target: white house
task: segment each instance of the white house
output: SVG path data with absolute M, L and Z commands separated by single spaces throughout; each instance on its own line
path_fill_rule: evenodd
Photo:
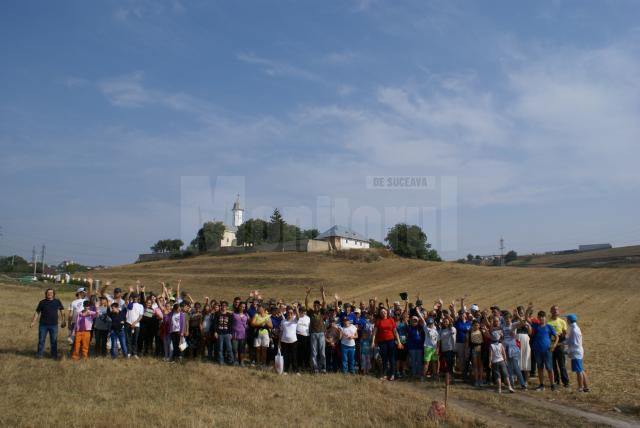
M 233 224 L 230 226 L 225 224 L 225 230 L 221 242 L 220 246 L 225 247 L 236 246 L 237 244 L 236 235 L 237 229 L 243 222 L 243 213 L 244 209 L 240 207 L 239 199 L 240 195 L 238 195 L 237 199 L 233 206 L 232 210 L 233 216 Z
M 369 239 L 345 227 L 337 225 L 335 225 L 315 238 L 317 240 L 327 241 L 330 249 L 340 250 L 343 249 L 366 249 L 370 248 L 370 244 Z

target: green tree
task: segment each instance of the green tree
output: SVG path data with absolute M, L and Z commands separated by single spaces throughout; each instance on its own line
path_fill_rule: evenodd
M 511 250 L 504 256 L 504 260 L 505 264 L 507 264 L 513 261 L 517 260 L 518 256 L 516 251 Z
M 176 239 L 164 239 L 160 240 L 150 248 L 152 252 L 157 253 L 172 252 L 179 251 L 184 244 L 182 240 Z
M 424 259 L 422 260 L 442 261 L 435 249 L 431 249 L 431 245 L 427 241 L 427 237 L 420 227 L 415 225 L 410 226 L 404 223 L 400 223 L 391 228 L 385 239 L 394 253 L 402 257 Z
M 473 255 L 469 253 L 466 257 L 466 258 L 468 262 L 472 262 L 474 257 Z
M 258 245 L 263 243 L 267 240 L 268 232 L 268 223 L 261 219 L 249 219 L 239 226 L 236 235 L 238 245 Z
M 386 248 L 386 246 L 381 242 L 374 239 L 370 239 L 369 241 L 371 249 L 372 248 Z
M 305 239 L 315 239 L 319 234 L 319 233 L 318 229 L 314 228 L 312 229 L 308 229 L 303 231 L 302 233 L 302 237 Z
M 7 272 L 32 272 L 33 267 L 29 265 L 28 261 L 21 257 L 17 255 L 6 257 L 0 259 L 0 271 Z
M 218 221 L 219 222 L 206 222 L 198 232 L 195 238 L 191 241 L 191 246 L 201 252 L 208 252 L 219 248 L 224 235 L 225 227 L 223 223 Z
M 281 243 L 285 241 L 285 237 L 287 233 L 286 228 L 287 225 L 282 216 L 279 210 L 276 208 L 270 218 L 270 221 L 268 227 L 268 234 L 267 238 L 269 243 Z

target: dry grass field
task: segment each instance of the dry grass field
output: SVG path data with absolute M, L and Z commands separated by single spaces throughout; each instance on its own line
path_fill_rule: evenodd
M 628 267 L 640 267 L 640 246 L 627 246 L 608 249 L 566 254 L 529 256 L 525 255 L 520 257 L 513 265 L 532 267 L 595 267 L 613 267 L 617 268 Z
M 184 289 L 199 301 L 205 296 L 230 299 L 258 288 L 264 297 L 282 297 L 289 301 L 302 299 L 308 285 L 317 293 L 323 285 L 330 296 L 337 292 L 343 300 L 382 299 L 397 300 L 398 292 L 407 291 L 413 300 L 418 292 L 426 302 L 440 297 L 446 302 L 467 293 L 468 302 L 509 308 L 532 301 L 537 309 L 547 309 L 556 302 L 564 313 L 578 313 L 585 340 L 585 363 L 593 391 L 587 395 L 565 390 L 554 393 L 520 392 L 515 396 L 499 396 L 491 391 L 477 391 L 456 383 L 452 388 L 449 425 L 545 425 L 566 426 L 603 425 L 607 421 L 581 418 L 585 415 L 572 413 L 573 409 L 595 413 L 635 424 L 640 423 L 640 342 L 640 268 L 608 269 L 491 268 L 445 263 L 432 263 L 388 257 L 369 262 L 339 258 L 323 254 L 259 253 L 239 256 L 213 256 L 121 266 L 93 273 L 96 279 L 113 280 L 123 289 L 139 279 L 148 287 L 157 288 L 160 280 L 175 285 L 180 278 Z M 222 368 L 206 363 L 188 363 L 177 367 L 152 360 L 130 361 L 91 360 L 85 363 L 33 359 L 38 331 L 29 329 L 30 316 L 43 292 L 40 288 L 1 284 L 0 297 L 7 307 L 0 315 L 0 388 L 6 398 L 0 401 L 0 426 L 72 425 L 127 426 L 143 422 L 161 426 L 235 426 L 262 423 L 293 425 L 321 425 L 339 423 L 368 426 L 392 423 L 399 426 L 424 426 L 430 401 L 443 396 L 441 386 L 406 382 L 384 383 L 372 377 L 365 378 L 336 375 L 285 377 L 249 369 Z M 66 305 L 72 298 L 71 291 L 59 294 Z

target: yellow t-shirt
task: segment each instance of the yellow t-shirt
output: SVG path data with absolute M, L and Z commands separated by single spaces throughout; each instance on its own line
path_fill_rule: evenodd
M 559 316 L 556 320 L 548 319 L 547 324 L 551 325 L 554 329 L 559 338 L 559 336 L 560 336 L 567 331 L 567 324 L 565 320 L 560 317 Z

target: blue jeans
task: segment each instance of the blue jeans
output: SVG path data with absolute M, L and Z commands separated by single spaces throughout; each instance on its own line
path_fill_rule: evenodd
M 322 331 L 321 333 L 310 333 L 311 351 L 311 358 L 312 368 L 316 371 L 320 370 L 324 371 L 326 370 L 325 347 L 325 335 Z
M 37 354 L 38 357 L 42 357 L 44 352 L 45 345 L 46 339 L 46 335 L 49 334 L 51 353 L 52 358 L 57 358 L 57 343 L 58 325 L 47 325 L 39 324 L 39 332 Z
M 508 357 L 508 361 L 507 365 L 509 377 L 512 385 L 514 385 L 513 379 L 514 375 L 517 377 L 519 383 L 521 387 L 527 386 L 520 368 L 520 353 L 518 352 L 512 357 Z
M 395 340 L 389 340 L 378 343 L 383 365 L 383 374 L 389 378 L 393 376 L 396 370 L 396 365 L 395 352 L 396 344 Z
M 423 374 L 423 348 L 419 349 L 412 349 L 408 351 L 409 355 L 409 363 L 412 375 L 415 377 L 422 376 Z
M 232 334 L 218 334 L 217 344 L 218 346 L 218 361 L 221 365 L 225 362 L 224 354 L 226 353 L 227 358 L 231 364 L 234 362 L 234 357 L 232 349 Z
M 128 354 L 127 347 L 127 340 L 125 331 L 126 330 L 122 329 L 118 331 L 111 331 L 110 335 L 111 343 L 111 357 L 116 359 L 117 355 L 117 342 L 119 342 L 124 357 L 126 358 Z
M 351 373 L 355 374 L 356 370 L 355 369 L 355 346 L 348 346 L 341 343 L 341 349 L 342 371 L 343 373 L 347 373 L 347 371 L 351 372 Z

